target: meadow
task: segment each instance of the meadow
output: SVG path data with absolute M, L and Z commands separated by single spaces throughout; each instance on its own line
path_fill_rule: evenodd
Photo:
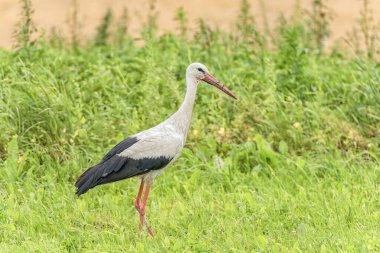
M 249 14 L 247 1 L 243 1 L 241 12 L 237 18 L 235 30 L 230 32 L 211 27 L 201 19 L 195 33 L 188 33 L 186 26 L 186 14 L 182 9 L 177 12 L 178 31 L 158 35 L 153 15 L 148 16 L 148 21 L 138 41 L 127 34 L 125 21 L 112 19 L 112 13 L 107 14 L 95 37 L 82 41 L 73 24 L 72 36 L 69 40 L 57 34 L 31 39 L 32 27 L 30 7 L 25 8 L 16 37 L 17 47 L 12 50 L 0 49 L 0 252 L 380 252 L 380 69 L 377 33 L 359 25 L 357 36 L 351 38 L 356 50 L 349 50 L 340 44 L 325 49 L 323 42 L 328 33 L 328 19 L 323 16 L 323 7 L 312 16 L 296 13 L 291 19 L 279 21 L 278 26 L 270 31 L 260 31 Z M 98 187 L 78 198 L 75 194 L 74 182 L 84 169 L 98 162 L 108 150 L 125 137 L 158 124 L 177 110 L 185 94 L 185 70 L 188 64 L 195 61 L 201 62 L 239 98 L 236 102 L 208 85 L 200 84 L 187 144 L 180 158 L 156 180 L 148 200 L 147 217 L 157 238 L 152 239 L 146 231 L 139 238 L 138 231 L 139 218 L 133 204 L 140 181 L 132 179 Z

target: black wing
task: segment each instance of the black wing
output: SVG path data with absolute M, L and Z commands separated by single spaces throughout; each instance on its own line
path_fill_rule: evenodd
M 162 168 L 169 164 L 172 158 L 163 157 L 165 156 L 136 159 L 118 155 L 122 152 L 133 145 L 138 142 L 138 138 L 133 137 L 124 140 L 118 144 L 102 159 L 100 163 L 86 170 L 78 179 L 75 185 L 77 188 L 76 194 L 80 195 L 85 193 L 90 189 L 98 185 L 104 184 L 117 181 L 135 176 L 144 174 L 152 170 L 157 170 Z
M 144 174 L 152 170 L 158 170 L 164 167 L 169 164 L 172 159 L 171 158 L 161 157 L 152 158 L 132 159 L 132 158 L 115 155 L 108 160 L 95 166 L 90 168 L 83 173 L 77 181 L 75 185 L 77 188 L 76 194 L 79 195 L 86 193 L 90 189 L 96 186 L 117 181 L 135 176 Z
M 98 178 L 104 173 L 98 174 L 103 171 L 106 172 L 107 167 L 111 166 L 119 169 L 123 165 L 123 161 L 119 161 L 119 163 L 115 163 L 116 158 L 107 163 L 107 161 L 116 155 L 119 154 L 139 141 L 136 137 L 131 137 L 125 139 L 119 143 L 108 152 L 102 159 L 100 163 L 94 166 L 87 169 L 78 179 L 74 185 L 78 188 L 77 193 L 78 195 L 82 194 L 86 192 L 90 189 L 96 185 L 89 187 L 95 183 L 95 178 Z

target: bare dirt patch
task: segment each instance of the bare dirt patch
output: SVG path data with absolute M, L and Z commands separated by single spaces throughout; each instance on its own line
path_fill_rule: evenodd
M 231 29 L 239 10 L 240 0 L 156 0 L 156 7 L 158 14 L 158 24 L 161 31 L 172 30 L 177 27 L 174 17 L 176 11 L 180 6 L 184 7 L 188 15 L 190 29 L 195 27 L 197 19 L 202 17 L 212 25 L 217 25 L 224 29 Z M 149 7 L 148 1 L 102 0 L 79 0 L 79 11 L 81 27 L 81 33 L 86 36 L 93 34 L 107 8 L 111 8 L 116 16 L 120 16 L 123 8 L 127 7 L 130 14 L 130 31 L 133 35 L 137 35 L 145 21 Z M 34 19 L 38 28 L 48 31 L 53 27 L 58 27 L 64 34 L 68 34 L 68 21 L 70 10 L 71 0 L 33 0 L 34 14 Z M 359 11 L 361 8 L 361 1 L 355 0 L 330 0 L 328 4 L 334 14 L 334 19 L 331 24 L 332 35 L 332 39 L 344 36 L 346 32 L 350 30 L 359 16 Z M 0 47 L 10 48 L 12 44 L 12 35 L 15 25 L 19 19 L 20 9 L 20 5 L 19 1 L 13 0 L 0 0 Z M 283 13 L 288 17 L 294 10 L 294 0 L 266 0 L 265 3 L 265 11 L 270 26 L 274 26 L 278 19 L 279 13 Z M 258 0 L 251 0 L 252 12 L 255 16 L 258 23 L 262 25 L 263 17 L 263 10 Z M 380 5 L 380 0 L 372 0 L 371 7 L 375 19 L 379 21 Z M 303 7 L 310 8 L 311 0 L 299 0 Z

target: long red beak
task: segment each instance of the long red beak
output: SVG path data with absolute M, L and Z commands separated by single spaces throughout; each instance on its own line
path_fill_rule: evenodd
M 220 81 L 218 80 L 210 74 L 206 73 L 204 78 L 202 80 L 214 86 L 222 91 L 231 97 L 235 99 L 237 99 L 235 95 L 232 92 L 232 91 L 227 88 L 227 87 L 220 83 Z

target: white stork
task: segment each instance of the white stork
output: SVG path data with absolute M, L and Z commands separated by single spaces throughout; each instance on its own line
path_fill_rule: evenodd
M 200 81 L 204 81 L 218 88 L 228 95 L 236 99 L 232 92 L 209 73 L 208 69 L 203 64 L 197 63 L 191 63 L 186 70 L 186 79 L 187 89 L 184 101 L 176 113 L 163 122 L 156 126 L 136 134 L 124 140 L 118 144 L 106 154 L 99 164 L 89 168 L 80 176 L 75 185 L 77 188 L 76 194 L 80 195 L 85 193 L 90 189 L 96 186 L 137 176 L 141 178 L 141 182 L 138 194 L 135 203 L 135 207 L 140 215 L 139 231 L 141 232 L 144 224 L 147 228 L 151 236 L 155 237 L 145 217 L 146 202 L 149 194 L 150 188 L 154 180 L 167 166 L 178 158 L 185 144 L 186 139 L 190 124 L 192 111 L 196 96 L 197 86 Z M 142 202 L 140 202 L 145 183 L 146 189 Z

